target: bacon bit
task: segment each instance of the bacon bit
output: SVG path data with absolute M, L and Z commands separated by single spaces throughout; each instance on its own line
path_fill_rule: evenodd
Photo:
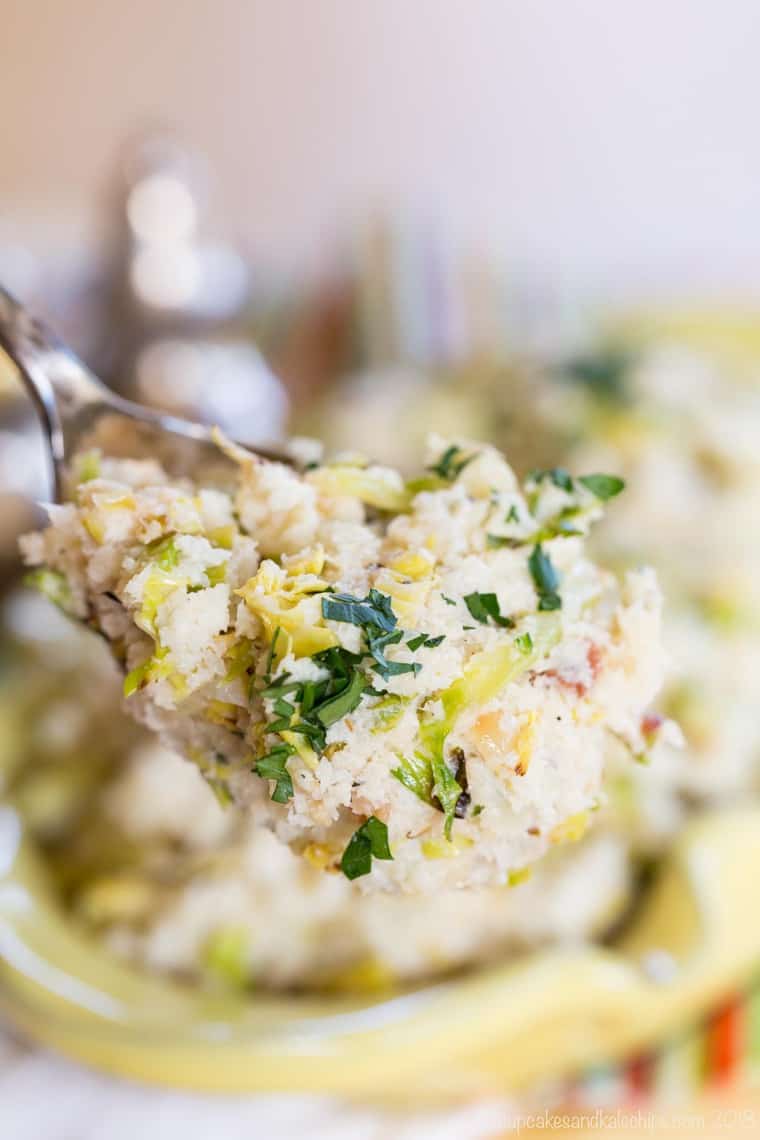
M 661 715 L 657 713 L 647 713 L 642 718 L 640 724 L 640 728 L 647 745 L 651 745 L 654 741 L 660 729 L 665 722 L 665 718 Z
M 556 680 L 561 687 L 575 692 L 579 698 L 585 696 L 588 690 L 588 686 L 583 682 L 577 681 L 573 682 L 554 669 L 551 669 L 535 675 L 544 678 L 550 678 Z
M 600 672 L 603 656 L 602 651 L 598 644 L 591 642 L 587 650 L 587 662 L 593 679 L 596 680 Z
M 553 668 L 540 673 L 532 672 L 530 676 L 531 683 L 537 677 L 551 678 L 556 680 L 562 687 L 575 692 L 577 698 L 582 698 L 588 693 L 590 686 L 582 681 L 573 681 Z M 592 678 L 592 682 L 596 680 L 602 664 L 602 651 L 596 643 L 589 643 L 587 647 L 586 659 Z

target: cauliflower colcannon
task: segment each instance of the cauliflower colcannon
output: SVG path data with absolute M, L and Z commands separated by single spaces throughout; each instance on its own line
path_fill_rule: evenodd
M 607 745 L 625 746 L 633 761 L 645 759 L 664 723 L 649 710 L 663 676 L 659 590 L 651 571 L 629 572 L 621 582 L 586 557 L 585 535 L 623 482 L 605 474 L 572 477 L 562 469 L 534 472 L 521 487 L 504 459 L 490 446 L 433 441 L 426 473 L 407 483 L 393 470 L 349 459 L 298 470 L 267 461 L 221 440 L 237 467 L 237 483 L 225 492 L 170 479 L 155 462 L 79 457 L 72 503 L 51 508 L 48 528 L 21 541 L 33 580 L 64 609 L 104 635 L 124 669 L 127 710 L 198 766 L 220 801 L 240 804 L 316 865 L 360 880 L 364 888 L 420 890 L 508 883 L 555 845 L 579 838 L 599 803 Z

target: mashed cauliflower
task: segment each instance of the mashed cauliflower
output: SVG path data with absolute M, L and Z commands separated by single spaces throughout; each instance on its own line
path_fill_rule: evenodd
M 672 665 L 661 704 L 682 726 L 689 746 L 670 760 L 683 799 L 719 803 L 756 792 L 760 782 L 760 722 L 757 716 L 757 678 L 760 667 L 760 585 L 756 571 L 760 514 L 760 393 L 716 357 L 678 343 L 658 342 L 627 357 L 598 355 L 585 360 L 563 381 L 555 376 L 540 400 L 544 425 L 534 429 L 570 466 L 608 466 L 626 476 L 626 493 L 596 531 L 591 544 L 595 555 L 616 566 L 642 562 L 655 566 L 666 597 L 664 639 Z M 599 376 L 608 377 L 600 395 Z
M 51 526 L 22 543 L 40 585 L 70 613 L 103 633 L 126 670 L 124 690 L 129 710 L 196 763 L 221 802 L 233 801 L 315 864 L 372 888 L 421 891 L 504 884 L 555 845 L 579 837 L 598 802 L 609 741 L 641 759 L 670 728 L 648 710 L 662 680 L 659 589 L 651 572 L 629 572 L 621 582 L 587 558 L 584 538 L 623 482 L 605 474 L 571 477 L 564 469 L 536 472 L 521 487 L 500 454 L 487 446 L 434 440 L 425 474 L 407 484 L 392 470 L 345 460 L 300 472 L 225 444 L 240 469 L 237 484 L 229 493 L 172 481 L 154 464 L 90 458 L 70 504 L 51 508 Z
M 509 886 L 468 891 L 446 890 L 429 897 L 363 892 L 341 874 L 325 875 L 316 862 L 301 858 L 236 805 L 221 806 L 197 770 L 140 730 L 119 709 L 118 681 L 104 646 L 59 618 L 43 600 L 27 594 L 14 599 L 12 621 L 24 634 L 3 641 L 0 659 L 0 781 L 4 797 L 17 806 L 68 912 L 112 952 L 146 969 L 212 987 L 369 990 L 430 977 L 520 951 L 546 941 L 577 941 L 605 931 L 629 900 L 633 877 L 627 834 L 612 832 L 608 808 L 593 833 L 575 848 L 555 851 L 530 875 L 513 875 Z

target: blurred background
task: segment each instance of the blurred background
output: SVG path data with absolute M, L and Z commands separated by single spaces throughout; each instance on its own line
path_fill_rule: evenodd
M 519 469 L 556 464 L 624 473 L 629 489 L 597 540 L 597 552 L 617 567 L 653 562 L 666 588 L 672 676 L 662 707 L 685 728 L 687 754 L 635 779 L 612 776 L 600 851 L 580 846 L 576 879 L 550 875 L 527 896 L 546 919 L 516 933 L 514 919 L 474 926 L 473 942 L 434 966 L 423 949 L 412 965 L 388 960 L 352 912 L 352 937 L 341 942 L 341 986 L 371 990 L 554 943 L 612 938 L 692 818 L 756 801 L 760 792 L 760 590 L 756 574 L 760 521 L 760 143 L 756 125 L 760 15 L 753 0 L 533 0 L 314 0 L 66 0 L 0 0 L 0 281 L 51 320 L 108 384 L 133 398 L 223 426 L 249 443 L 303 433 L 413 469 L 428 431 L 492 440 Z M 222 852 L 226 869 L 243 842 L 233 826 L 211 822 L 201 850 L 183 848 L 170 815 L 138 827 L 123 804 L 139 805 L 174 762 L 123 725 L 110 735 L 95 714 L 117 719 L 118 683 L 98 658 L 20 586 L 14 537 L 30 524 L 47 487 L 37 426 L 10 370 L 0 368 L 0 550 L 5 591 L 0 785 L 47 857 L 66 914 L 124 958 L 195 985 L 324 985 L 324 961 L 314 974 L 308 953 L 280 973 L 279 933 L 307 944 L 324 936 L 279 913 L 269 945 L 228 913 L 218 929 L 201 928 L 180 952 L 167 938 L 176 909 Z M 711 1081 L 745 1084 L 758 1069 L 758 994 L 744 977 L 707 1020 L 683 1028 L 688 1037 L 607 1071 L 608 1082 L 570 1073 L 575 1098 L 679 1095 L 689 1098 Z M 267 915 L 280 881 L 247 883 L 247 906 Z M 102 820 L 84 844 L 83 821 Z M 13 1089 L 0 1060 L 0 1089 Z

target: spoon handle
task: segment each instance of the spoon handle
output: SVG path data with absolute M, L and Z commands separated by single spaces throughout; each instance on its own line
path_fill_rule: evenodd
M 87 405 L 103 399 L 105 392 L 100 383 L 60 338 L 42 322 L 36 318 L 6 290 L 0 285 L 0 347 L 17 367 L 21 380 L 33 402 L 47 440 L 51 474 L 57 498 L 61 489 L 62 468 L 65 457 L 65 422 Z

